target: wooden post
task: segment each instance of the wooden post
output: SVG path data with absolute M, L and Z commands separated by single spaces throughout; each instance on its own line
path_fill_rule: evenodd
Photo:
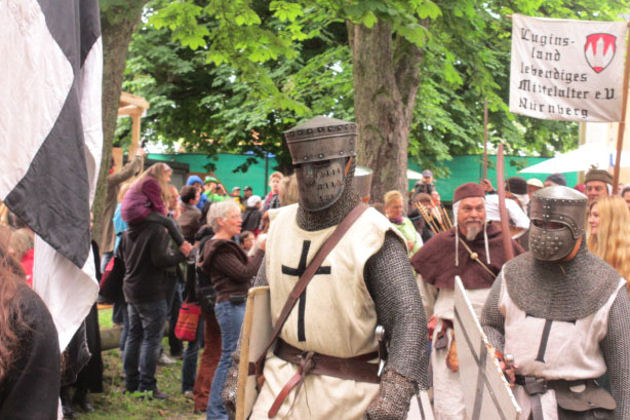
M 620 164 L 625 128 L 625 123 L 627 108 L 630 62 L 630 40 L 627 36 L 626 45 L 626 53 L 624 71 L 624 75 L 622 93 L 622 103 L 621 118 L 619 122 L 617 140 L 617 150 L 614 169 L 613 182 L 613 193 L 615 196 L 618 192 L 618 188 L 620 171 Z M 630 28 L 630 23 L 627 24 Z
M 132 140 L 128 152 L 130 157 L 135 156 L 136 151 L 139 147 L 139 143 L 141 130 L 141 112 L 139 113 L 135 113 L 131 115 L 132 121 Z
M 506 198 L 504 176 L 504 155 L 503 144 L 499 144 L 497 156 L 497 187 L 499 199 L 498 201 L 499 205 L 499 210 L 501 222 L 503 242 L 506 259 L 509 260 L 514 257 L 514 251 L 512 245 L 512 240 L 509 227 L 507 210 L 505 202 Z
M 484 141 L 483 164 L 483 180 L 488 178 L 487 170 L 488 172 L 488 156 L 487 152 L 488 130 L 488 114 L 487 99 L 484 99 Z
M 123 166 L 123 152 L 122 148 L 118 147 L 113 147 L 112 150 L 111 154 L 114 161 L 114 172 L 118 172 Z

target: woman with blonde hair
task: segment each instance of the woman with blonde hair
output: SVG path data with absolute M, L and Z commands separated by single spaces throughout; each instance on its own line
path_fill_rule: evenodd
M 131 187 L 125 195 L 122 202 L 121 209 L 121 214 L 124 221 L 131 225 L 136 225 L 146 221 L 160 223 L 168 229 L 170 236 L 174 239 L 182 253 L 187 257 L 192 247 L 190 243 L 186 241 L 173 219 L 166 218 L 169 193 L 169 183 L 171 179 L 172 170 L 167 164 L 159 162 L 154 164 L 142 173 L 138 179 Z
M 390 221 L 402 234 L 407 242 L 408 256 L 410 257 L 416 253 L 423 244 L 422 240 L 411 220 L 403 216 L 404 207 L 403 206 L 403 195 L 397 190 L 388 191 L 384 196 L 384 211 L 385 215 Z
M 626 280 L 630 279 L 630 213 L 624 200 L 617 196 L 608 196 L 595 201 L 589 205 L 587 242 L 589 251 L 605 261 L 619 272 Z

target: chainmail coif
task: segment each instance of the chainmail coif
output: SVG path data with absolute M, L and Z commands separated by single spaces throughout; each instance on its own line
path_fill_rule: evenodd
M 511 276 L 519 273 L 518 282 L 506 277 L 506 281 L 515 281 L 508 292 L 515 304 L 528 313 L 539 318 L 558 320 L 574 320 L 590 315 L 602 306 L 599 302 L 608 300 L 615 288 L 609 285 L 618 283 L 620 275 L 598 258 L 587 252 L 583 244 L 575 259 L 568 263 L 562 263 L 564 270 L 555 270 L 552 265 L 561 266 L 557 263 L 545 263 L 532 260 L 530 253 L 521 255 L 504 266 L 505 275 L 509 272 Z M 609 312 L 607 333 L 600 344 L 610 378 L 611 392 L 617 404 L 613 419 L 630 419 L 630 333 L 630 301 L 626 288 L 620 290 Z M 495 281 L 482 312 L 481 323 L 490 343 L 500 351 L 504 352 L 504 318 L 499 308 L 501 281 Z M 598 418 L 587 412 L 571 415 L 561 415 L 562 419 L 574 418 L 578 419 Z M 534 262 L 542 266 L 538 271 L 528 271 Z M 558 300 L 549 302 L 549 297 L 544 293 L 551 293 Z M 522 293 L 533 293 L 531 298 L 523 299 Z M 541 275 L 549 275 L 550 283 L 542 285 L 547 279 Z M 516 302 L 513 292 L 519 296 L 521 303 Z M 576 284 L 585 288 L 585 292 L 578 290 Z M 555 285 L 560 290 L 550 289 L 550 284 Z M 550 308 L 549 315 L 544 311 Z M 558 280 L 564 280 L 564 286 Z M 538 300 L 544 303 L 534 304 Z M 597 290 L 601 296 L 597 296 Z
M 574 259 L 567 262 L 545 262 L 534 259 L 531 253 L 526 253 L 515 258 L 506 264 L 503 269 L 507 288 L 511 298 L 517 306 L 527 313 L 536 317 L 559 321 L 570 321 L 583 318 L 593 313 L 603 306 L 615 289 L 621 276 L 611 267 L 599 258 L 587 251 L 584 238 L 579 250 Z

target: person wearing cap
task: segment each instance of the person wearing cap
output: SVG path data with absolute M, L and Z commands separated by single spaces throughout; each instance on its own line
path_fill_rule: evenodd
M 452 419 L 467 419 L 471 413 L 467 412 L 459 376 L 454 343 L 453 323 L 454 315 L 454 276 L 460 276 L 475 310 L 479 314 L 496 276 L 507 259 L 503 244 L 502 233 L 498 223 L 487 222 L 486 216 L 485 193 L 481 185 L 470 182 L 459 186 L 455 191 L 453 208 L 455 226 L 451 229 L 438 233 L 419 250 L 411 259 L 412 266 L 421 277 L 422 294 L 427 311 L 433 314 L 428 327 L 433 327 L 431 361 L 433 369 L 434 409 L 435 418 Z M 515 255 L 522 253 L 522 249 L 513 239 L 511 243 Z
M 245 186 L 243 190 L 243 202 L 245 205 L 247 201 L 253 194 L 253 190 L 251 186 Z
M 433 175 L 431 170 L 425 169 L 424 171 L 423 169 L 422 175 L 423 177 L 422 182 L 426 184 L 433 184 L 434 182 Z
M 241 195 L 241 188 L 242 187 L 236 186 L 232 188 L 232 192 L 229 196 L 238 203 L 241 208 L 242 212 L 245 208 L 243 198 Z
M 520 205 L 522 209 L 526 209 L 529 202 L 528 187 L 527 181 L 523 177 L 511 177 L 506 180 L 506 190 L 508 197 L 516 200 Z
M 199 176 L 195 175 L 190 175 L 187 180 L 186 186 L 194 186 L 200 193 L 199 199 L 196 204 L 196 207 L 201 211 L 207 201 L 207 196 L 203 192 L 203 185 L 202 180 Z
M 433 174 L 431 170 L 426 169 L 422 171 L 422 179 L 415 184 L 414 190 L 414 194 L 423 193 L 431 194 L 435 189 L 434 182 Z
M 208 201 L 212 203 L 225 201 L 228 198 L 227 193 L 224 187 L 215 177 L 211 176 L 207 176 L 204 181 L 204 194 L 208 197 Z
M 592 167 L 587 173 L 585 177 L 585 183 L 586 193 L 589 203 L 598 199 L 598 198 L 607 196 L 612 193 L 612 189 L 613 177 L 608 171 Z
M 532 178 L 528 180 L 527 181 L 527 191 L 530 201 L 532 197 L 534 193 L 534 192 L 544 187 L 544 186 L 542 181 L 536 178 Z
M 261 197 L 257 195 L 253 195 L 247 199 L 246 203 L 246 207 L 242 215 L 242 231 L 249 231 L 253 232 L 256 237 L 260 231 L 260 227 L 262 216 L 262 212 L 260 211 L 262 203 Z
M 208 196 L 214 193 L 218 182 L 218 180 L 213 176 L 208 175 L 204 178 L 203 193 L 204 195 Z

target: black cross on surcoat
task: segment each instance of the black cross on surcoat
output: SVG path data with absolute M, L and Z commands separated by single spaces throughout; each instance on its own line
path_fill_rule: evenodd
M 303 243 L 302 251 L 299 263 L 297 268 L 293 268 L 283 265 L 281 267 L 283 275 L 284 274 L 301 277 L 305 270 L 308 253 L 311 241 L 306 239 Z M 298 316 L 298 340 L 302 342 L 306 341 L 304 323 L 305 310 L 306 290 L 304 290 L 299 299 Z M 331 266 L 320 266 L 314 275 L 331 274 Z

